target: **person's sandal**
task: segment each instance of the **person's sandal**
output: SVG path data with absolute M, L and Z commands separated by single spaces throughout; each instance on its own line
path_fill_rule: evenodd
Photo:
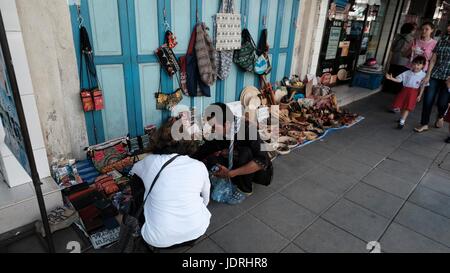
M 429 130 L 428 126 L 425 125 L 425 126 L 418 127 L 414 128 L 414 131 L 418 133 L 421 133 Z
M 438 119 L 435 123 L 435 127 L 438 128 L 442 128 L 444 126 L 444 122 L 443 118 Z

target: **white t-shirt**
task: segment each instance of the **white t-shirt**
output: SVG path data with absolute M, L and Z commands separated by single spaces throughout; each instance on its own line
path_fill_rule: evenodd
M 205 233 L 210 223 L 211 215 L 207 208 L 210 196 L 210 183 L 208 171 L 203 163 L 186 156 L 182 156 L 177 158 L 163 170 L 144 206 L 145 223 L 142 229 L 142 236 L 147 243 L 152 246 L 162 248 L 170 247 L 174 245 L 197 239 Z M 175 155 L 151 155 L 136 164 L 130 172 L 139 176 L 144 182 L 146 191 L 146 195 L 155 177 L 163 165 Z
M 419 73 L 415 73 L 411 70 L 409 70 L 405 72 L 396 77 L 396 79 L 402 81 L 404 87 L 419 89 L 421 85 L 422 80 L 426 77 L 426 73 L 423 71 L 417 72 Z

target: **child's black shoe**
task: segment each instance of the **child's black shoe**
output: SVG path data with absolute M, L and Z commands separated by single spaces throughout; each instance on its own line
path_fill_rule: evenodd
M 397 129 L 403 129 L 405 125 L 406 124 L 403 124 L 399 123 L 397 127 Z

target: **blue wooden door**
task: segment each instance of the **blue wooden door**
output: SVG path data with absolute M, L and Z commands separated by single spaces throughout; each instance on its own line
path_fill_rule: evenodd
M 169 93 L 178 88 L 177 80 L 169 78 L 164 72 L 160 83 L 160 67 L 154 54 L 155 49 L 164 42 L 165 18 L 177 37 L 178 45 L 174 50 L 177 57 L 186 53 L 192 30 L 198 20 L 205 22 L 210 29 L 210 35 L 213 35 L 213 17 L 219 9 L 220 0 L 81 0 L 81 13 L 93 43 L 96 65 L 101 86 L 104 92 L 105 111 L 85 114 L 89 139 L 91 144 L 126 135 L 136 136 L 144 134 L 144 127 L 151 124 L 158 125 L 170 114 L 156 109 L 155 94 L 161 84 L 163 92 Z M 270 55 L 274 71 L 269 76 L 272 83 L 290 74 L 295 30 L 295 24 L 300 0 L 235 0 L 235 11 L 242 13 L 242 25 L 248 28 L 257 43 L 261 29 L 267 28 L 269 33 Z M 184 98 L 182 103 L 202 111 L 211 103 L 218 101 L 227 102 L 238 100 L 244 85 L 258 85 L 257 77 L 250 73 L 244 73 L 233 64 L 231 75 L 224 81 L 219 80 L 211 89 L 211 97 Z M 77 10 L 75 6 L 71 6 L 75 45 L 78 46 L 78 33 Z

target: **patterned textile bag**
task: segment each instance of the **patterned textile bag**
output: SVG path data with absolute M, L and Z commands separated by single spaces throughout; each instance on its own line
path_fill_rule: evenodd
M 267 29 L 264 29 L 261 34 L 261 37 L 258 46 L 257 52 L 258 58 L 256 59 L 255 66 L 254 70 L 256 74 L 261 75 L 267 75 L 271 72 L 272 68 L 268 54 L 269 52 L 269 48 L 270 48 L 267 41 L 268 33 L 267 34 Z
M 127 143 L 125 138 L 119 138 L 105 143 L 93 146 L 88 148 L 88 155 L 92 160 L 93 164 L 98 171 L 103 173 L 105 168 L 115 163 L 123 160 L 128 157 Z
M 256 47 L 255 42 L 254 42 L 248 29 L 244 29 L 243 31 L 242 29 L 242 42 L 241 49 L 239 50 L 235 50 L 234 52 L 233 61 L 240 67 L 245 71 L 249 72 L 253 72 L 255 64 L 256 58 Z
M 221 7 L 215 18 L 215 33 L 216 59 L 217 75 L 219 79 L 224 80 L 229 76 L 232 67 L 234 50 L 241 48 L 241 18 L 240 14 L 234 14 L 234 0 L 223 0 Z
M 207 85 L 212 86 L 215 82 L 217 78 L 216 60 L 215 62 L 216 51 L 213 45 L 213 43 L 208 33 L 208 28 L 205 23 L 199 23 L 196 27 L 195 52 L 197 60 L 198 68 L 199 75 L 202 82 Z
M 225 51 L 236 50 L 241 49 L 241 15 L 234 13 L 234 0 L 222 0 L 221 8 L 215 17 L 216 35 L 216 51 Z

